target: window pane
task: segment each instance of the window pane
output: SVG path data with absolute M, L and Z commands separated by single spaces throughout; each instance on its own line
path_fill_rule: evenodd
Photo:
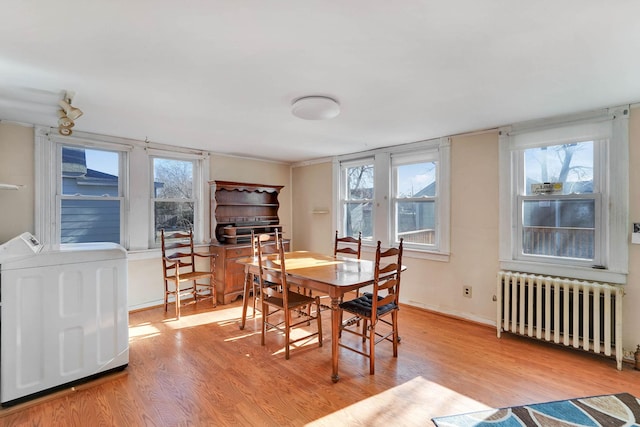
M 595 213 L 595 199 L 576 199 L 574 200 L 527 200 L 523 202 L 523 253 L 527 254 L 586 259 L 594 259 Z
M 419 197 L 434 197 L 436 194 L 436 162 L 425 162 L 413 164 L 397 166 L 396 169 L 397 173 L 396 198 Z
M 364 203 L 346 203 L 344 215 L 346 235 L 350 236 L 357 237 L 358 233 L 362 231 L 362 239 L 372 239 L 373 235 L 372 216 L 372 202 L 366 202 Z
M 119 196 L 118 185 L 119 156 L 118 152 L 62 146 L 62 194 L 67 195 L 98 196 Z
M 116 200 L 100 200 L 72 199 L 72 200 L 61 200 L 61 243 L 111 242 L 120 244 L 120 201 Z
M 436 202 L 430 199 L 429 201 L 409 202 L 397 202 L 397 241 L 401 238 L 406 242 L 431 245 L 435 245 L 435 217 L 436 213 L 435 208 Z
M 191 199 L 193 196 L 193 162 L 189 161 L 156 158 L 154 161 L 154 198 L 180 198 Z
M 544 183 L 562 183 L 562 191 L 557 194 L 578 194 L 593 193 L 594 149 L 593 141 L 583 142 L 527 149 L 524 153 L 525 167 L 525 195 L 535 194 L 530 185 Z
M 352 200 L 373 199 L 374 191 L 374 169 L 373 165 L 363 165 L 359 166 L 346 168 L 347 188 L 347 193 L 345 198 L 348 200 Z
M 160 230 L 164 228 L 166 232 L 173 231 L 185 231 L 193 228 L 194 214 L 194 202 L 165 202 L 157 201 L 154 206 L 155 220 L 156 240 L 159 239 Z

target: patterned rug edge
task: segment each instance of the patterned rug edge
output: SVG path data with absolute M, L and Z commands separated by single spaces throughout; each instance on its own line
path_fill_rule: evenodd
M 486 410 L 432 418 L 433 423 L 438 427 L 485 427 L 508 426 L 512 425 L 537 427 L 541 425 L 568 426 L 587 426 L 591 427 L 608 426 L 622 426 L 632 422 L 640 424 L 640 401 L 630 393 L 607 394 L 553 401 L 510 407 Z

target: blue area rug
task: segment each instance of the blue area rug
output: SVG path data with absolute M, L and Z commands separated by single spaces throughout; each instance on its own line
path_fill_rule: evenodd
M 609 426 L 613 427 L 632 426 L 640 426 L 640 403 L 637 398 L 627 393 L 620 394 L 596 396 L 499 409 L 495 409 L 457 415 L 432 418 L 432 421 L 439 427 L 541 427 L 568 427 L 585 426 L 594 427 Z

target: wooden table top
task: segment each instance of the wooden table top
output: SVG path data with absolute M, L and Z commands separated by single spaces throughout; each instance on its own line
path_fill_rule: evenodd
M 307 251 L 294 251 L 285 253 L 286 269 L 289 276 L 303 280 L 312 281 L 338 287 L 348 287 L 359 286 L 373 282 L 374 276 L 374 261 L 362 260 L 345 257 L 335 257 Z M 265 267 L 276 270 L 280 268 L 279 254 L 271 254 L 266 256 Z M 257 267 L 258 263 L 257 256 L 236 260 L 240 263 Z

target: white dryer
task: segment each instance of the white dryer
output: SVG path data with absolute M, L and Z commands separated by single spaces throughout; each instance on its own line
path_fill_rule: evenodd
M 72 385 L 111 371 L 126 368 L 129 360 L 127 295 L 127 268 L 126 251 L 121 246 L 111 243 L 86 243 L 65 245 L 57 249 L 46 249 L 30 233 L 24 233 L 0 246 L 0 404 L 7 406 L 65 387 Z

